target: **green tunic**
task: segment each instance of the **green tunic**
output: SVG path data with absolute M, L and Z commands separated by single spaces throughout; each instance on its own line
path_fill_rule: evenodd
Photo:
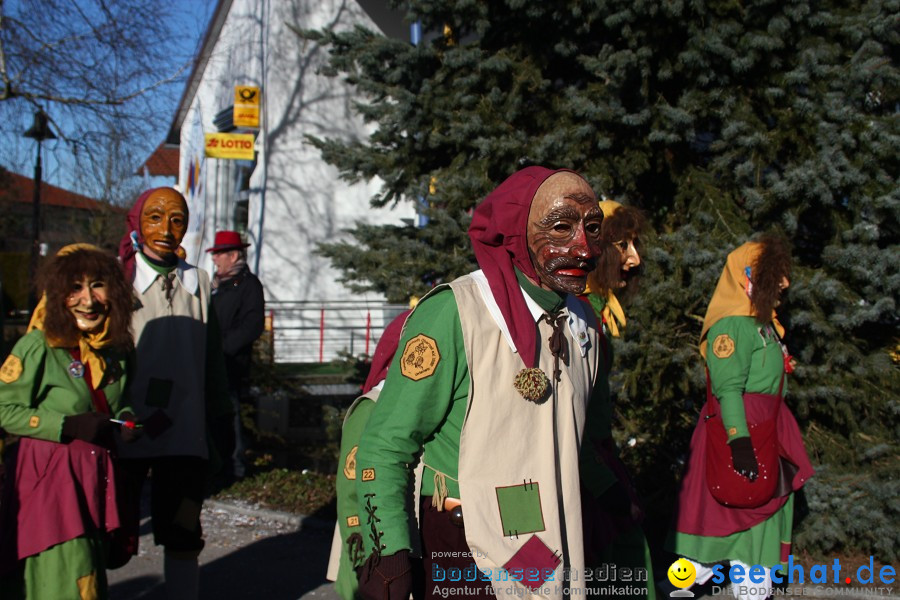
M 359 515 L 364 527 L 367 519 L 367 493 L 378 497 L 377 512 L 381 533 L 378 543 L 382 554 L 390 555 L 404 549 L 412 550 L 407 495 L 411 467 L 423 447 L 425 465 L 420 492 L 423 497 L 434 494 L 436 472 L 444 475 L 448 496 L 459 498 L 458 469 L 460 437 L 467 404 L 470 381 L 458 308 L 452 290 L 446 289 L 429 297 L 412 312 L 405 326 L 398 350 L 389 369 L 383 390 L 360 442 L 357 457 L 357 491 L 359 498 Z M 440 359 L 433 373 L 418 381 L 402 376 L 399 363 L 409 340 L 423 332 L 433 339 L 440 353 Z M 524 290 L 543 310 L 552 311 L 564 306 L 564 298 L 553 292 L 541 289 L 520 278 Z M 362 531 L 368 556 L 375 548 L 375 542 L 368 531 Z M 372 469 L 372 479 L 359 469 Z
M 358 581 L 354 570 L 364 563 L 363 531 L 361 525 L 364 521 L 360 518 L 356 485 L 358 478 L 356 457 L 359 441 L 375 406 L 375 400 L 365 395 L 358 398 L 350 408 L 345 418 L 342 428 L 340 454 L 336 484 L 337 508 L 337 523 L 339 534 L 340 549 L 338 570 L 335 580 L 335 589 L 340 597 L 346 600 L 350 600 L 357 597 Z M 371 390 L 368 395 L 377 398 L 377 390 Z
M 60 442 L 62 423 L 65 416 L 88 412 L 93 410 L 90 392 L 83 378 L 72 377 L 67 370 L 73 360 L 68 349 L 48 347 L 42 331 L 34 330 L 21 338 L 13 348 L 0 377 L 0 426 L 10 434 Z M 133 409 L 124 405 L 123 398 L 126 382 L 126 357 L 103 353 L 108 366 L 106 376 L 100 387 L 105 394 L 111 410 L 116 415 Z M 16 358 L 21 365 L 21 372 L 15 376 L 15 366 Z
M 34 330 L 21 338 L 13 348 L 0 373 L 0 426 L 11 434 L 56 442 L 60 441 L 64 416 L 93 411 L 91 395 L 84 379 L 71 376 L 67 368 L 73 360 L 67 349 L 48 347 L 42 331 Z M 0 582 L 0 598 L 28 598 L 81 599 L 80 589 L 95 590 L 98 598 L 106 598 L 106 544 L 100 532 L 91 532 L 52 547 L 39 554 L 26 558 L 21 569 L 14 571 Z M 125 404 L 127 357 L 103 351 L 108 369 L 100 387 L 104 393 L 112 413 L 117 416 L 132 409 Z M 18 535 L 28 534 L 19 530 Z
M 772 326 L 760 326 L 753 317 L 731 316 L 717 321 L 708 332 L 709 347 L 707 362 L 713 394 L 719 399 L 723 422 L 730 439 L 748 436 L 742 396 L 743 392 L 752 393 L 777 394 L 784 367 L 783 352 Z M 674 532 L 666 544 L 676 553 L 703 563 L 711 563 L 723 560 L 738 560 L 750 565 L 772 566 L 780 563 L 781 543 L 790 544 L 793 518 L 793 493 L 783 507 L 768 519 L 744 531 L 721 537 L 703 536 Z M 721 341 L 720 350 L 715 350 L 717 340 Z M 787 382 L 781 394 L 786 395 Z

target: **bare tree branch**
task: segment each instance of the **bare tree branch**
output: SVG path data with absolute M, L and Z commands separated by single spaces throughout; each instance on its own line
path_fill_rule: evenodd
M 0 164 L 13 165 L 23 172 L 29 147 L 18 141 L 36 109 L 45 111 L 59 140 L 44 150 L 67 155 L 68 179 L 94 179 L 95 190 L 81 190 L 85 193 L 105 195 L 121 186 L 107 179 L 116 171 L 118 177 L 130 177 L 165 134 L 175 110 L 183 84 L 215 0 L 163 3 L 140 0 L 0 0 L 0 138 L 13 141 L 0 146 Z
M 91 99 L 50 95 L 41 93 L 35 94 L 26 92 L 22 93 L 12 92 L 15 97 L 32 101 L 44 101 L 65 104 L 85 106 L 119 106 L 161 87 L 179 81 L 191 65 L 183 63 L 173 75 L 162 80 L 157 81 L 123 96 L 107 99 Z M 5 99 L 0 96 L 0 100 Z

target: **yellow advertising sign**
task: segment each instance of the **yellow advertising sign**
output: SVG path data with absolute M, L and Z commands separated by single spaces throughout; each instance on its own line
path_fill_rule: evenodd
M 259 128 L 260 87 L 254 86 L 235 86 L 235 95 L 233 115 L 233 123 L 235 127 Z
M 254 160 L 254 134 L 207 133 L 205 136 L 205 156 L 212 158 L 233 159 Z

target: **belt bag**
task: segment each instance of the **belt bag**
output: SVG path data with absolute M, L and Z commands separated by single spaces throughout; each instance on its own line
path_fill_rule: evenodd
M 777 435 L 777 419 L 782 402 L 783 374 L 777 395 L 765 394 L 743 394 L 745 404 L 756 399 L 769 402 L 774 406 L 770 417 L 755 423 L 747 423 L 750 437 L 759 469 L 757 478 L 753 481 L 741 475 L 735 470 L 718 400 L 712 393 L 707 370 L 706 453 L 706 477 L 709 490 L 714 499 L 724 506 L 736 508 L 755 508 L 767 503 L 775 496 L 778 487 L 780 471 L 779 446 Z

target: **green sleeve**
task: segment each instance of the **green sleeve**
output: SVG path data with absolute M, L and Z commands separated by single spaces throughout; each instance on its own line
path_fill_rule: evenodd
M 409 525 L 413 516 L 408 511 L 411 473 L 423 444 L 442 424 L 449 411 L 455 389 L 467 374 L 458 309 L 452 292 L 448 289 L 420 302 L 407 321 L 395 356 L 389 368 L 384 387 L 360 442 L 357 458 L 357 490 L 359 497 L 359 512 L 368 554 L 375 550 L 385 555 L 412 548 L 409 537 Z M 429 348 L 428 357 L 433 358 L 436 352 L 439 358 L 430 368 L 403 372 L 401 361 L 415 359 L 412 351 L 419 344 Z M 411 352 L 405 353 L 408 344 Z
M 39 404 L 44 373 L 47 366 L 48 349 L 40 332 L 35 331 L 20 339 L 14 347 L 0 369 L 0 426 L 10 434 L 51 441 L 60 441 L 64 414 L 49 408 L 44 404 Z
M 208 310 L 206 371 L 205 388 L 207 420 L 211 421 L 221 417 L 225 417 L 234 414 L 234 409 L 229 395 L 221 329 L 213 307 L 210 303 Z
M 374 400 L 363 395 L 352 405 L 345 418 L 342 431 L 336 483 L 337 507 L 337 523 L 340 541 L 340 551 L 338 572 L 335 582 L 335 589 L 343 600 L 352 600 L 357 597 L 358 582 L 355 569 L 365 563 L 362 522 L 359 515 L 356 486 L 358 475 L 356 464 L 356 453 L 360 439 L 375 405 Z
M 363 432 L 376 404 L 369 398 L 361 397 L 347 416 L 342 429 L 340 455 L 336 484 L 338 526 L 343 544 L 342 555 L 348 552 L 348 537 L 355 533 L 362 533 L 360 514 L 356 487 L 360 472 L 356 467 L 356 454 Z M 355 568 L 363 563 L 361 557 L 351 556 L 351 562 Z
M 742 395 L 746 391 L 755 341 L 760 335 L 753 319 L 748 317 L 726 317 L 716 322 L 710 329 L 707 336 L 708 343 L 707 362 L 712 391 L 719 401 L 723 422 L 730 442 L 734 438 L 749 437 Z

